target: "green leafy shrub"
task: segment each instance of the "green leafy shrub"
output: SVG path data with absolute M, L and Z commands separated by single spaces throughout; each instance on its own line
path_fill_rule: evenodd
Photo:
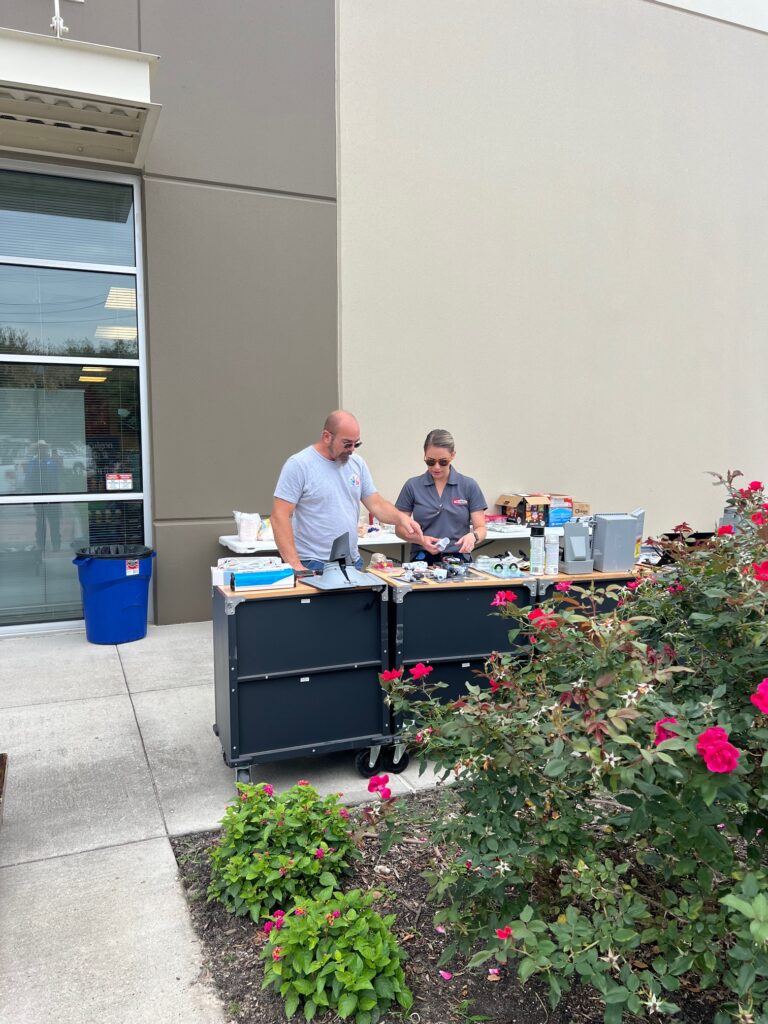
M 683 523 L 678 538 L 662 545 L 673 561 L 627 589 L 590 593 L 588 588 L 564 585 L 541 609 L 519 610 L 508 597 L 493 602 L 510 621 L 512 638 L 531 639 L 534 659 L 494 656 L 488 664 L 488 684 L 469 688 L 467 696 L 450 704 L 414 700 L 415 687 L 389 681 L 396 709 L 413 721 L 413 746 L 455 779 L 451 799 L 454 809 L 435 820 L 432 837 L 450 856 L 428 876 L 439 922 L 451 933 L 445 960 L 459 952 L 474 953 L 469 964 L 516 961 L 522 981 L 536 973 L 548 983 L 553 1006 L 576 978 L 591 985 L 603 996 L 607 1024 L 618 1024 L 625 1008 L 639 1015 L 675 1013 L 686 990 L 728 989 L 715 1018 L 718 1023 L 768 1021 L 768 874 L 764 868 L 768 830 L 768 566 L 764 535 L 768 508 L 761 482 L 738 489 L 733 474 L 723 479 L 738 527 L 694 546 Z M 587 615 L 585 604 L 600 612 L 607 597 L 619 597 L 619 605 L 605 614 Z
M 238 916 L 249 914 L 256 922 L 275 907 L 312 896 L 329 897 L 338 885 L 341 874 L 360 853 L 354 844 L 348 812 L 339 806 L 336 794 L 321 798 L 312 786 L 302 780 L 285 793 L 275 795 L 270 785 L 238 785 L 239 794 L 227 807 L 222 823 L 222 836 L 211 852 L 211 881 L 208 891 L 209 900 L 217 899 Z
M 373 1024 L 396 1003 L 406 1011 L 412 1006 L 412 996 L 406 985 L 402 967 L 405 956 L 390 930 L 396 915 L 381 917 L 373 908 L 373 895 L 354 890 L 345 894 L 336 892 L 331 900 L 306 901 L 286 915 L 277 914 L 265 925 L 270 941 L 261 955 L 265 963 L 264 987 L 273 986 L 283 996 L 287 1018 L 292 1018 L 301 1004 L 307 1021 L 332 1009 L 341 1019 L 353 1016 L 357 1024 Z

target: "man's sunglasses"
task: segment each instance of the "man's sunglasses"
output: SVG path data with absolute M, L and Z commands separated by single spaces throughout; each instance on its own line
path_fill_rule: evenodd
M 355 441 L 347 440 L 342 440 L 342 447 L 347 450 L 357 449 L 363 444 L 362 440 Z M 336 437 L 336 433 L 328 432 L 331 437 Z
M 450 464 L 451 460 L 447 458 L 436 459 L 432 458 L 425 458 L 424 460 L 426 465 L 431 468 L 438 464 L 442 467 L 446 467 Z

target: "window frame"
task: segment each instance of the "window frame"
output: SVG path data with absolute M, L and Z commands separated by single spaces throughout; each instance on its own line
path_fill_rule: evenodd
M 136 284 L 138 359 L 99 357 L 99 362 L 108 366 L 138 367 L 141 439 L 142 492 L 114 492 L 82 494 L 63 493 L 54 495 L 0 495 L 0 505 L 87 502 L 143 501 L 144 543 L 149 547 L 153 545 L 150 461 L 150 429 L 144 274 L 144 249 L 142 183 L 141 177 L 137 175 L 86 168 L 65 166 L 0 157 L 0 169 L 58 177 L 123 184 L 132 187 L 133 202 L 135 266 L 126 266 L 11 257 L 3 253 L 0 238 L 0 264 L 129 274 L 135 277 Z M 83 619 L 0 626 L 0 636 L 84 628 Z M 83 356 L 12 355 L 0 354 L 0 362 L 7 363 L 83 365 Z M 153 615 L 153 597 L 150 589 L 149 615 Z

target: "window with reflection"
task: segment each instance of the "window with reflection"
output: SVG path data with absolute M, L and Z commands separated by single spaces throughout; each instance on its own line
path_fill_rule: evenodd
M 105 366 L 90 361 L 75 365 L 23 363 L 0 363 L 0 495 L 43 495 L 69 493 L 137 492 L 142 490 L 139 390 L 139 372 L 137 367 Z
M 45 355 L 138 359 L 138 331 L 135 276 L 0 264 L 0 353 L 16 355 Z
M 79 549 L 100 544 L 144 544 L 142 501 L 92 502 L 87 501 L 0 505 L 0 626 L 30 623 L 60 621 L 82 618 L 83 613 L 78 575 L 71 561 Z

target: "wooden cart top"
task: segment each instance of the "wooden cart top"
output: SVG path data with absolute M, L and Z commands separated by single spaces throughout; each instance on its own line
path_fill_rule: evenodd
M 538 577 L 544 584 L 551 583 L 569 582 L 576 585 L 583 583 L 595 583 L 607 585 L 612 582 L 623 580 L 630 580 L 636 577 L 641 567 L 639 566 L 632 570 L 607 572 L 594 572 L 582 574 L 567 574 L 559 573 L 555 576 L 547 575 Z
M 371 589 L 372 587 L 347 588 L 335 590 L 322 590 L 296 580 L 294 586 L 275 589 L 251 588 L 235 590 L 228 586 L 221 585 L 214 587 L 225 599 L 260 600 L 276 598 L 307 598 Z
M 490 588 L 503 589 L 521 585 L 528 587 L 536 582 L 536 577 L 528 575 L 524 576 L 501 578 L 474 568 L 471 575 L 463 578 L 443 581 L 437 581 L 430 579 L 418 582 L 412 581 L 404 581 L 399 578 L 402 570 L 398 568 L 394 572 L 374 569 L 368 570 L 395 588 L 408 588 L 422 591 L 451 590 L 470 588 Z

